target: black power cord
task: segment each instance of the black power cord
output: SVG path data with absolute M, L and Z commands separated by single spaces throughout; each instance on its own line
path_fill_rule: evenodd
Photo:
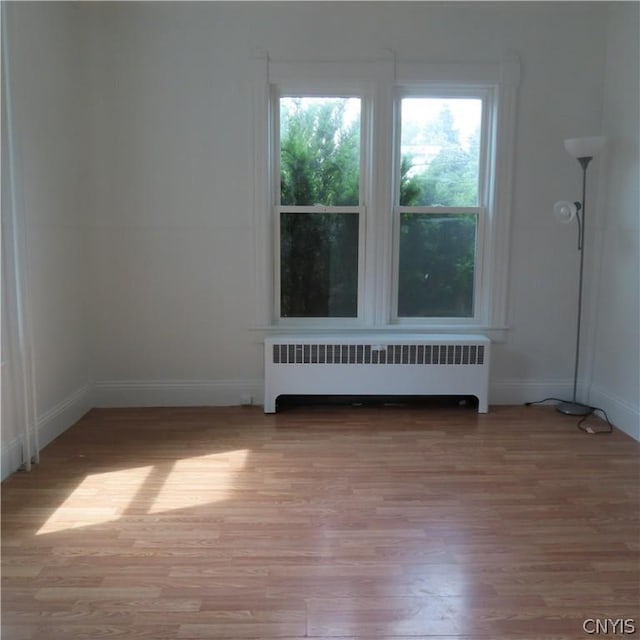
M 583 405 L 591 410 L 586 415 L 582 416 L 576 424 L 577 428 L 588 434 L 609 434 L 613 432 L 613 426 L 609 419 L 605 410 L 601 408 L 588 405 Z M 591 416 L 598 413 L 601 413 L 608 426 L 607 429 L 599 429 L 595 430 L 591 425 L 584 425 L 585 421 Z M 529 406 L 546 403 L 550 401 L 563 402 L 567 402 L 559 398 L 550 397 L 539 401 L 529 402 L 525 403 L 525 406 Z

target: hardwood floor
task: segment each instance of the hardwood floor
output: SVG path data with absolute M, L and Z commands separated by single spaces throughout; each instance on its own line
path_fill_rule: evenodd
M 485 416 L 464 408 L 306 407 L 266 416 L 257 408 L 94 410 L 42 452 L 41 464 L 30 473 L 16 473 L 2 484 L 2 640 L 41 639 L 168 638 L 318 638 L 541 639 L 586 638 L 584 619 L 631 619 L 640 634 L 640 530 L 639 515 L 640 445 L 624 434 L 588 435 L 576 429 L 575 420 L 547 408 L 495 407 Z

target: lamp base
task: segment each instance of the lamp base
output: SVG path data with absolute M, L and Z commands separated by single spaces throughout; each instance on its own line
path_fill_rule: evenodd
M 556 410 L 561 413 L 568 415 L 577 416 L 585 416 L 589 415 L 594 412 L 595 408 L 581 403 L 575 402 L 567 402 L 563 401 L 556 406 Z

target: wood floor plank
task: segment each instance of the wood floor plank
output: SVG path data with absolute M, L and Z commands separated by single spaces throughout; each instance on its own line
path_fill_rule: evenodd
M 46 448 L 32 473 L 16 473 L 2 484 L 2 638 L 11 640 L 131 638 L 161 640 L 206 638 L 316 640 L 490 640 L 557 640 L 585 638 L 581 623 L 587 618 L 633 618 L 640 629 L 640 445 L 623 434 L 589 436 L 575 429 L 575 421 L 547 408 L 497 407 L 484 416 L 463 408 L 421 407 L 306 407 L 266 416 L 257 407 L 95 410 Z

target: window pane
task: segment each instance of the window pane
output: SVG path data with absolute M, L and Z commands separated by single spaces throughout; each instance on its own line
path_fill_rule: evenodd
M 280 264 L 281 288 L 281 317 L 357 317 L 359 214 L 325 213 L 281 213 L 280 220 L 281 259 Z
M 477 99 L 404 98 L 401 105 L 401 157 L 400 206 L 478 206 L 479 159 L 482 101 Z
M 336 206 L 359 205 L 360 145 L 360 100 L 355 98 L 340 98 L 282 97 L 280 101 L 280 153 L 281 205 L 316 205 Z
M 442 215 L 401 213 L 398 309 L 398 317 L 473 317 L 474 283 L 477 217 L 473 214 L 455 215 Z

